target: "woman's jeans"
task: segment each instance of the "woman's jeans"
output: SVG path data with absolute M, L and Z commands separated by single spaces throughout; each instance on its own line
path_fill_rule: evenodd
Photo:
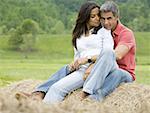
M 55 83 L 66 76 L 71 73 L 68 67 L 68 65 L 63 66 L 62 68 L 52 75 L 50 77 L 48 80 L 37 87 L 36 88 L 34 91 L 34 92 L 39 91 L 44 92 L 46 94 L 50 87 Z
M 90 95 L 89 97 L 95 100 L 100 101 L 107 95 L 111 93 L 120 83 L 125 82 L 132 82 L 133 80 L 131 74 L 126 71 L 122 69 L 118 68 L 118 67 L 116 63 L 116 58 L 114 52 L 111 50 L 106 50 L 103 50 L 99 56 L 90 74 L 86 80 L 83 85 L 83 91 L 89 93 Z M 64 67 L 54 74 L 44 83 L 37 87 L 35 91 L 41 91 L 47 93 L 47 92 L 52 85 L 63 78 L 67 76 L 70 72 L 67 66 L 64 66 Z M 60 97 L 62 98 L 61 100 L 65 98 L 63 97 L 68 94 L 67 93 L 63 92 L 63 89 L 60 93 L 59 91 L 59 99 Z M 67 86 L 64 88 L 66 89 L 71 88 Z M 66 84 L 67 84 L 67 82 L 63 83 Z M 65 95 L 63 94 L 65 93 Z M 57 100 L 56 98 L 55 100 Z M 59 86 L 60 88 L 60 85 Z
M 45 96 L 43 100 L 43 102 L 48 103 L 54 103 L 58 102 L 63 101 L 66 95 L 73 91 L 82 87 L 84 83 L 83 76 L 85 72 L 85 69 L 84 68 L 80 68 L 79 70 L 73 72 L 67 76 L 58 81 L 51 86 Z

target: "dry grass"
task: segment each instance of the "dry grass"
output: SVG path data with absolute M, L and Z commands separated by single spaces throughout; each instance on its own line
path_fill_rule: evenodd
M 0 113 L 150 113 L 150 86 L 143 85 L 134 83 L 130 84 L 124 84 L 119 87 L 110 95 L 102 102 L 97 102 L 87 99 L 81 102 L 78 97 L 79 92 L 77 91 L 74 92 L 70 95 L 62 102 L 57 104 L 49 105 L 45 104 L 41 102 L 37 102 L 29 99 L 25 100 L 17 101 L 14 97 L 15 93 L 18 91 L 31 92 L 37 84 L 41 83 L 41 81 L 33 80 L 24 80 L 26 81 L 21 81 L 17 83 L 14 83 L 9 86 L 0 89 Z

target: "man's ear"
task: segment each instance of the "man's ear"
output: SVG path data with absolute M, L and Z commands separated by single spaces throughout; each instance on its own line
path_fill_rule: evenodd
M 121 16 L 116 16 L 116 18 L 119 22 L 120 17 Z

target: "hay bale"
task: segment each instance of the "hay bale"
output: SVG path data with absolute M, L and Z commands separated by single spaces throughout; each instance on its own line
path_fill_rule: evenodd
M 20 101 L 17 101 L 14 97 L 15 93 L 19 91 L 31 92 L 35 87 L 36 86 L 42 82 L 43 81 L 31 80 L 25 80 L 10 85 L 10 86 L 5 87 L 0 89 L 0 113 L 51 113 L 149 113 L 150 109 L 150 86 L 133 83 L 127 84 L 123 84 L 116 89 L 113 93 L 106 97 L 106 99 L 102 102 L 97 102 L 87 99 L 83 100 L 85 101 L 80 101 L 79 96 L 79 91 L 76 91 L 69 95 L 67 97 L 63 102 L 51 105 L 45 104 L 42 102 L 37 102 L 29 99 Z
M 150 111 L 150 103 L 149 105 L 150 99 L 150 86 L 148 86 L 140 84 L 132 83 L 127 83 L 129 84 L 124 84 L 120 86 L 110 95 L 105 99 L 104 104 L 109 105 L 110 105 L 114 108 L 118 109 L 120 112 L 121 113 L 150 113 L 147 111 Z

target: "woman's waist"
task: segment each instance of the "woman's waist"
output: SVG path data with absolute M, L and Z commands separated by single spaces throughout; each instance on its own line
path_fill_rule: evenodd
M 80 53 L 80 56 L 81 58 L 89 56 L 99 55 L 101 51 L 101 49 L 97 50 L 97 49 L 93 50 L 87 50 L 83 52 Z

